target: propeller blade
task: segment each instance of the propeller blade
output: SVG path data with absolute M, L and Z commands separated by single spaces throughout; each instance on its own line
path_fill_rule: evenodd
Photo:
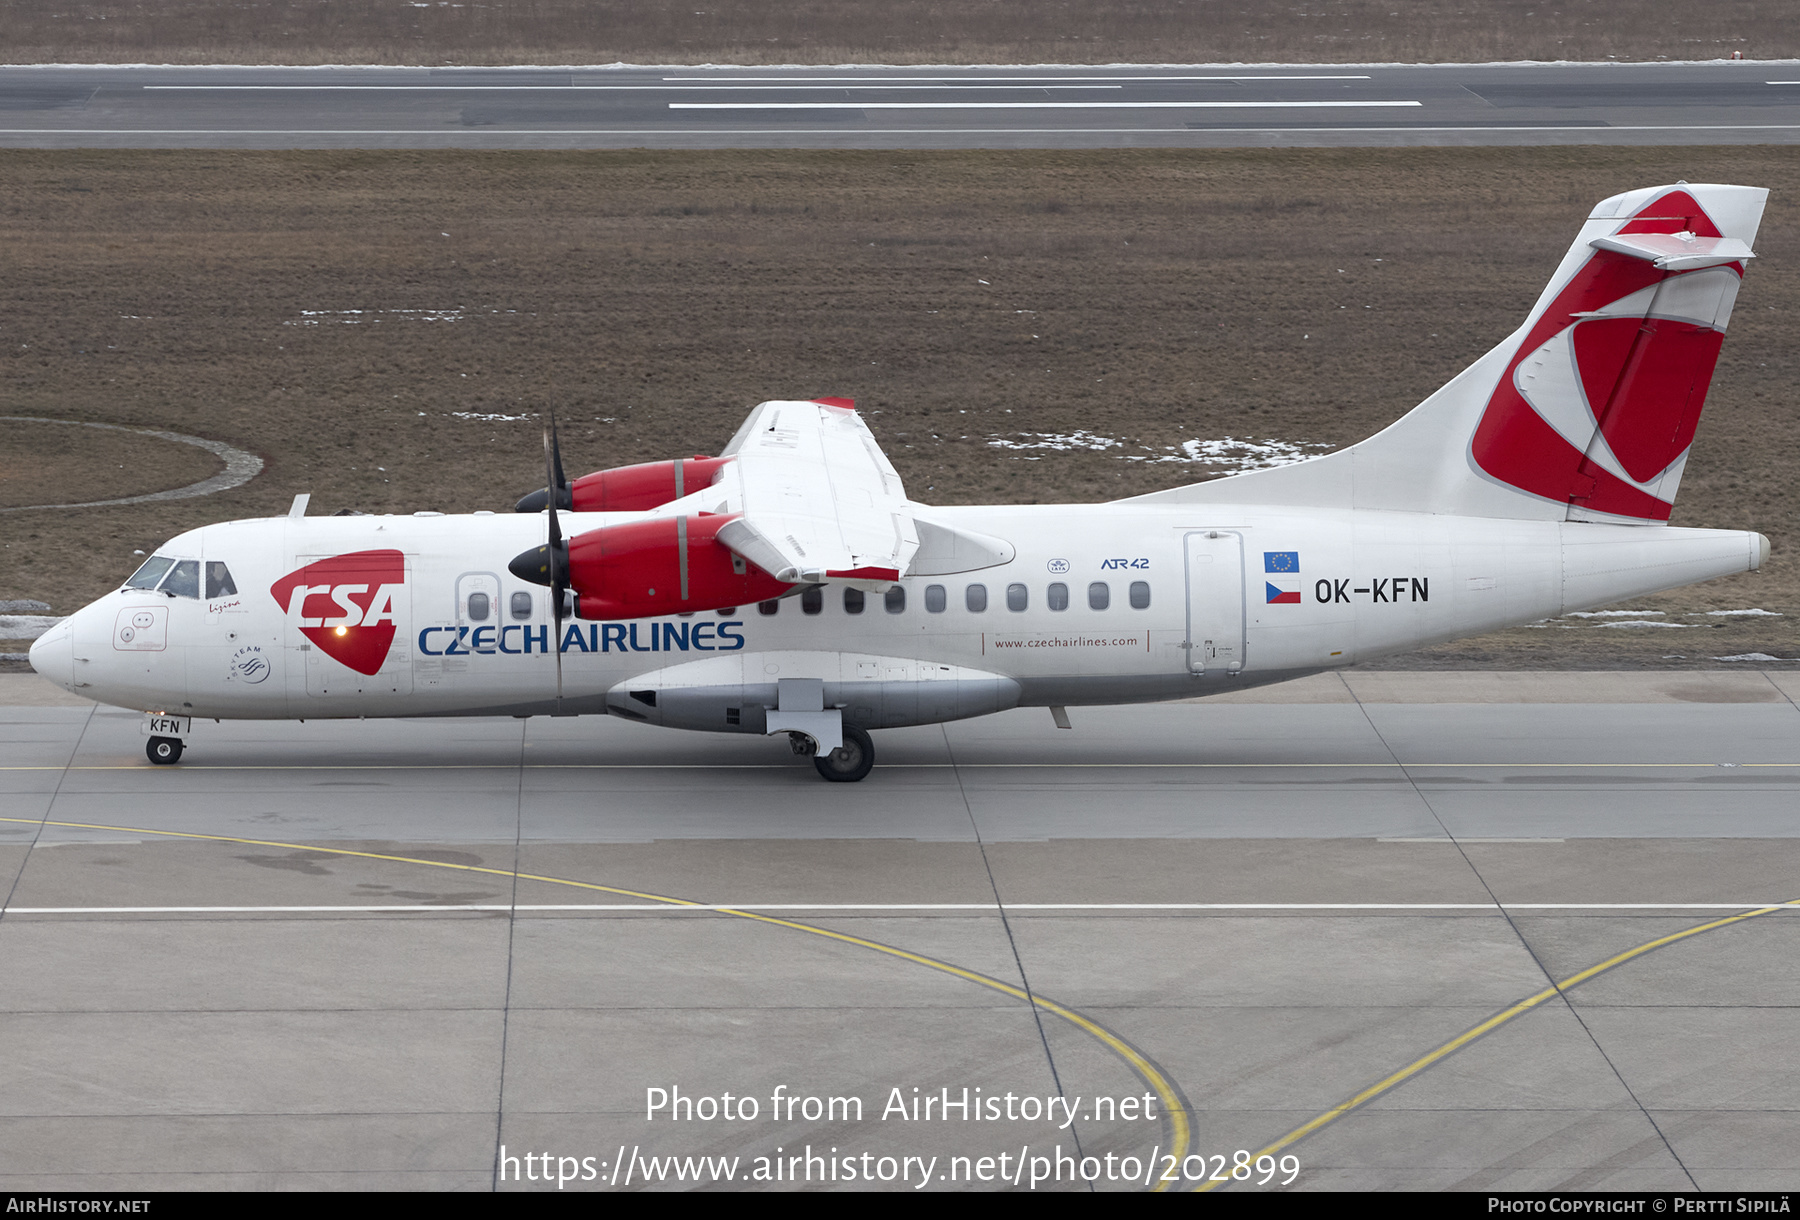
M 543 511 L 547 508 L 559 507 L 565 510 L 572 510 L 572 492 L 564 470 L 553 410 L 549 414 L 545 443 L 546 449 L 546 488 L 528 493 L 516 502 L 515 512 L 525 513 Z
M 550 441 L 553 464 L 553 479 L 552 486 L 558 491 L 566 491 L 569 485 L 565 475 L 553 412 L 550 412 Z M 556 497 L 566 508 L 567 506 L 566 497 Z
M 565 486 L 559 450 L 555 438 L 554 414 L 552 409 L 544 435 L 546 470 L 546 505 L 548 516 L 548 542 L 553 636 L 552 647 L 555 663 L 558 705 L 563 697 L 563 677 L 561 661 L 562 622 L 564 617 L 566 581 L 568 568 L 566 547 L 563 541 L 557 514 L 557 491 Z
M 559 706 L 563 696 L 563 677 L 561 661 L 562 647 L 561 649 L 562 635 L 561 626 L 563 619 L 563 597 L 560 589 L 552 588 L 553 614 L 553 634 L 552 649 L 555 660 L 557 695 Z

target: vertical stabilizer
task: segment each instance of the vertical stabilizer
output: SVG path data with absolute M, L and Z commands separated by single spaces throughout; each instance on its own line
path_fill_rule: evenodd
M 1346 450 L 1311 460 L 1141 497 L 1161 501 L 1265 503 L 1383 509 L 1494 517 L 1652 524 L 1668 519 L 1768 191 L 1755 187 L 1680 184 L 1621 194 L 1598 204 L 1521 328 L 1388 429 Z

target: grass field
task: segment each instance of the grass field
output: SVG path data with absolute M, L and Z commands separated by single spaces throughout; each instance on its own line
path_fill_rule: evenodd
M 915 497 L 937 503 L 1097 501 L 1225 473 L 1243 447 L 1193 463 L 1223 439 L 1316 453 L 1372 434 L 1517 326 L 1592 203 L 1623 188 L 1678 179 L 1752 182 L 1775 190 L 1676 509 L 1675 523 L 1762 530 L 1776 551 L 1766 571 L 1637 603 L 1682 628 L 1617 630 L 1586 619 L 1432 651 L 1402 664 L 1681 665 L 1750 652 L 1800 656 L 1795 320 L 1800 313 L 1800 149 L 1728 148 L 869 153 L 430 153 L 10 152 L 0 162 L 0 237 L 9 253 L 0 295 L 0 412 L 144 426 L 218 439 L 262 454 L 269 468 L 249 485 L 205 500 L 0 516 L 0 598 L 40 598 L 64 613 L 119 582 L 158 541 L 205 521 L 283 512 L 295 492 L 313 492 L 313 512 L 503 509 L 541 479 L 540 413 L 555 407 L 574 471 L 716 450 L 760 399 L 833 394 L 855 397 Z M 98 498 L 190 482 L 216 468 L 204 453 L 88 429 L 0 423 L 0 506 Z M 1748 607 L 1785 617 L 1707 617 L 1705 611 Z
M 1800 56 L 1800 25 L 1788 0 L 1550 0 L 959 0 L 262 0 L 60 0 L 0 0 L 5 62 L 509 64 L 635 63 L 1002 63 L 1455 62 L 1504 60 L 1711 59 L 1741 51 L 1752 60 Z

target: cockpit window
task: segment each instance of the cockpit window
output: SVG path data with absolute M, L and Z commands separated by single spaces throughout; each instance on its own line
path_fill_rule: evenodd
M 154 589 L 175 561 L 169 557 L 151 556 L 122 587 L 150 590 Z
M 206 561 L 206 595 L 207 599 L 236 595 L 238 591 L 227 567 L 223 562 Z
M 199 599 L 199 561 L 187 560 L 176 563 L 161 586 L 161 591 L 172 596 Z

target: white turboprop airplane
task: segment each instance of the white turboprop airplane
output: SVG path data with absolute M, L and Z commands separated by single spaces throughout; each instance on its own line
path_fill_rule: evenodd
M 1108 504 L 934 508 L 913 501 L 850 402 L 830 399 L 762 403 L 718 455 L 602 471 L 567 485 L 547 439 L 547 486 L 518 505 L 547 515 L 304 516 L 304 496 L 286 517 L 213 524 L 173 538 L 122 585 L 37 640 L 29 656 L 38 672 L 85 698 L 145 711 L 150 761 L 177 762 L 197 719 L 602 714 L 695 731 L 785 735 L 830 780 L 861 780 L 874 760 L 869 731 L 1043 705 L 1067 728 L 1065 706 L 1167 700 L 1271 683 L 1387 654 L 1760 567 L 1769 550 L 1762 534 L 1666 526 L 1767 191 L 1685 183 L 1618 194 L 1595 209 L 1521 328 L 1415 409 L 1372 439 L 1325 456 Z

